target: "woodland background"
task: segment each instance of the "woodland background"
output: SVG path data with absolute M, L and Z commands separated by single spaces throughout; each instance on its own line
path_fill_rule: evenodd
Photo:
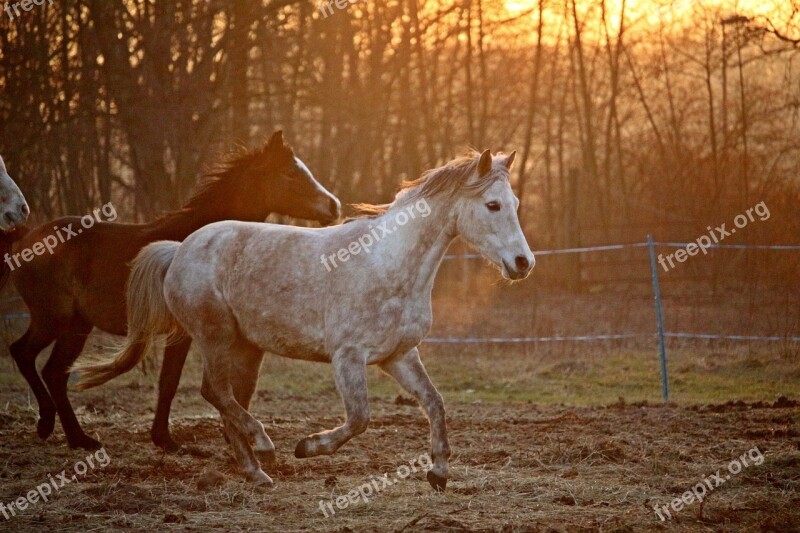
M 742 242 L 796 243 L 798 231 L 797 211 L 800 161 L 800 3 L 796 0 L 733 3 L 639 0 L 457 0 L 451 1 L 395 0 L 359 2 L 324 18 L 315 3 L 299 0 L 62 0 L 0 21 L 0 153 L 25 192 L 38 222 L 62 214 L 80 214 L 111 200 L 129 220 L 145 220 L 186 200 L 205 166 L 238 143 L 253 147 L 279 127 L 318 178 L 346 202 L 389 201 L 399 182 L 447 160 L 466 146 L 520 151 L 513 178 L 521 200 L 524 225 L 535 249 L 642 240 L 648 231 L 662 239 L 690 240 L 763 200 L 775 215 L 768 224 L 752 224 Z

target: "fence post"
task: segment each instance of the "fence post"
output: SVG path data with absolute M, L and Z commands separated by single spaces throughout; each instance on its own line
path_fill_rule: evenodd
M 665 402 L 669 401 L 669 393 L 664 326 L 664 322 L 662 302 L 659 282 L 659 278 L 654 241 L 652 235 L 647 236 L 651 267 L 652 283 L 654 295 L 660 361 L 661 365 L 662 391 L 662 397 Z

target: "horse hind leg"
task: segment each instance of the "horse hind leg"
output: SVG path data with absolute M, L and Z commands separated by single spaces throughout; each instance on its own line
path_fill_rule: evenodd
M 101 448 L 101 443 L 85 434 L 75 414 L 67 393 L 67 386 L 70 368 L 81 354 L 93 325 L 78 319 L 72 322 L 69 328 L 59 335 L 50 357 L 42 372 L 42 376 L 49 390 L 56 407 L 69 447 L 75 449 L 95 450 Z
M 165 349 L 159 381 L 158 399 L 155 417 L 151 430 L 151 438 L 153 443 L 167 452 L 176 452 L 181 445 L 172 439 L 169 429 L 169 418 L 171 406 L 179 384 L 181 375 L 192 340 L 188 336 L 175 344 L 169 346 Z
M 231 374 L 231 360 L 235 354 L 220 353 L 199 343 L 203 352 L 204 366 L 203 380 L 201 390 L 202 396 L 219 411 L 224 424 L 227 436 L 237 460 L 243 469 L 248 479 L 258 485 L 273 483 L 272 479 L 262 470 L 258 460 L 248 440 L 253 439 L 262 450 L 268 448 L 271 442 L 264 431 L 263 425 L 254 418 L 239 404 L 234 396 L 230 380 Z
M 56 405 L 36 369 L 35 361 L 40 352 L 55 340 L 56 336 L 52 328 L 45 324 L 34 315 L 25 334 L 10 346 L 10 352 L 18 368 L 33 392 L 39 407 L 39 418 L 37 422 L 37 434 L 42 439 L 47 439 L 52 433 L 55 425 Z
M 241 352 L 241 356 L 236 357 L 233 362 L 232 377 L 233 394 L 236 400 L 244 409 L 249 411 L 251 400 L 256 389 L 264 354 L 257 346 L 241 346 L 237 351 Z M 264 430 L 264 439 L 255 440 L 255 454 L 268 472 L 273 473 L 277 470 L 277 462 L 275 446 Z
M 242 434 L 230 421 L 223 418 L 223 432 L 228 443 L 229 444 L 238 463 L 242 465 L 248 479 L 256 485 L 274 485 L 273 479 L 260 468 L 260 464 L 258 458 L 250 445 L 248 437 Z

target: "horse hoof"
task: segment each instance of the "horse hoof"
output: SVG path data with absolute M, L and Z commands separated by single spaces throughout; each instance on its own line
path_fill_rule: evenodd
M 175 453 L 181 450 L 181 445 L 175 441 L 168 435 L 165 437 L 157 436 L 153 436 L 152 441 L 154 445 L 162 450 L 166 453 Z
M 261 464 L 266 471 L 274 474 L 277 470 L 277 460 L 275 450 L 256 450 L 255 452 L 258 459 Z
M 255 487 L 262 488 L 271 488 L 274 484 L 273 480 L 264 472 L 262 470 L 258 470 L 248 475 L 248 479 L 252 482 Z
M 74 439 L 68 439 L 68 444 L 70 448 L 75 449 L 83 449 L 91 451 L 97 450 L 102 448 L 102 444 L 97 440 L 84 435 Z
M 54 429 L 55 421 L 55 417 L 51 418 L 40 418 L 37 422 L 37 434 L 42 440 L 46 440 L 52 433 Z
M 432 471 L 427 472 L 427 479 L 429 483 L 436 492 L 444 492 L 446 488 L 447 478 L 437 475 Z
M 313 441 L 311 438 L 307 437 L 298 442 L 295 449 L 295 457 L 299 459 L 307 458 L 312 456 L 309 449 L 311 444 Z

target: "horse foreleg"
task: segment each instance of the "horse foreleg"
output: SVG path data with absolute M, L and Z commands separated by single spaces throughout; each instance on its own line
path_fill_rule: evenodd
M 447 438 L 446 415 L 442 397 L 431 381 L 420 359 L 418 350 L 414 348 L 402 356 L 385 362 L 380 365 L 381 369 L 391 376 L 408 392 L 418 401 L 428 417 L 430 425 L 431 457 L 433 468 L 428 472 L 427 477 L 429 482 L 436 491 L 444 491 L 447 482 L 448 462 L 451 453 Z
M 47 439 L 52 433 L 55 424 L 56 406 L 45 385 L 37 372 L 35 361 L 40 352 L 48 345 L 54 341 L 56 337 L 52 327 L 40 321 L 34 316 L 25 334 L 10 346 L 10 352 L 20 371 L 32 390 L 39 406 L 39 419 L 37 423 L 37 432 L 40 438 Z
M 191 345 L 191 338 L 187 337 L 174 344 L 169 346 L 165 349 L 159 381 L 159 392 L 155 417 L 151 431 L 152 442 L 157 446 L 168 452 L 177 451 L 181 446 L 171 438 L 169 427 L 169 418 L 171 405 L 176 393 L 185 361 Z
M 370 415 L 368 400 L 366 378 L 366 359 L 359 353 L 352 350 L 337 352 L 332 362 L 337 387 L 345 405 L 346 415 L 346 420 L 343 425 L 332 430 L 318 433 L 305 438 L 298 442 L 295 451 L 295 457 L 302 458 L 332 454 L 345 443 L 354 436 L 363 433 L 368 427 Z

